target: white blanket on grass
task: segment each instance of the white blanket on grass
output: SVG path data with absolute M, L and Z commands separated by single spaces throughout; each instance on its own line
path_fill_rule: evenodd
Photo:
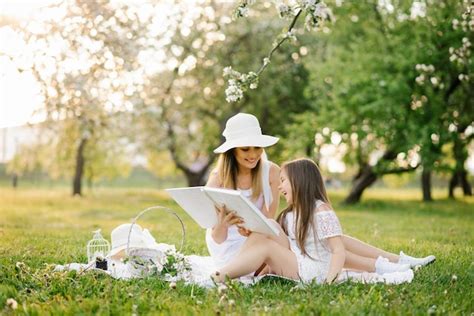
M 394 284 L 409 283 L 413 280 L 414 274 L 412 270 L 408 270 L 404 272 L 397 272 L 380 275 L 375 273 L 362 272 L 344 271 L 340 275 L 337 282 L 344 282 L 350 280 L 356 282 L 367 284 L 381 283 L 390 284 Z M 203 256 L 191 255 L 186 257 L 190 265 L 191 269 L 190 273 L 184 280 L 186 284 L 193 284 L 207 288 L 215 287 L 215 283 L 211 280 L 210 275 L 217 270 L 212 258 L 208 256 Z M 104 272 L 114 278 L 119 279 L 131 279 L 141 277 L 131 265 L 120 261 L 114 261 L 109 259 L 108 264 L 108 270 L 95 269 L 94 263 L 88 264 L 73 263 L 64 265 L 56 265 L 55 271 L 75 270 L 79 272 L 85 272 L 91 270 Z M 243 277 L 238 280 L 246 285 L 254 285 L 266 276 L 260 276 L 258 277 Z M 181 280 L 178 278 L 174 281 Z

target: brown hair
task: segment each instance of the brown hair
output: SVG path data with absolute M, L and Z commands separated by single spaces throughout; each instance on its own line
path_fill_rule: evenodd
M 292 201 L 287 208 L 282 211 L 278 217 L 277 220 L 284 230 L 288 235 L 288 230 L 285 219 L 289 212 L 294 212 L 295 233 L 298 245 L 304 254 L 308 255 L 304 246 L 307 234 L 313 222 L 315 204 L 316 200 L 320 200 L 328 204 L 330 204 L 326 191 L 321 173 L 317 165 L 310 159 L 303 158 L 288 162 L 282 165 L 281 170 L 285 171 L 290 182 L 292 194 Z
M 218 175 L 222 186 L 225 188 L 237 190 L 238 163 L 234 153 L 235 148 L 221 154 L 220 155 L 217 166 Z M 255 167 L 251 170 L 252 182 L 252 199 L 257 199 L 260 195 L 262 191 L 262 156 Z

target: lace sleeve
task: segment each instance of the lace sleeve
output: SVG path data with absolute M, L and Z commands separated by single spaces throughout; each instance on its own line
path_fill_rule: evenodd
M 316 225 L 317 235 L 319 239 L 325 239 L 336 236 L 342 236 L 342 229 L 339 221 L 334 211 L 330 211 L 322 211 L 316 212 Z

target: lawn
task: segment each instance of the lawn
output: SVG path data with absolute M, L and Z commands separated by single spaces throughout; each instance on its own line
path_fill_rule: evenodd
M 226 294 L 228 299 L 221 301 L 221 295 L 215 289 L 207 290 L 178 283 L 177 289 L 171 289 L 166 282 L 151 278 L 131 281 L 115 280 L 103 274 L 91 273 L 80 275 L 74 272 L 51 272 L 53 265 L 86 261 L 86 245 L 94 229 L 101 228 L 104 236 L 110 240 L 110 231 L 118 225 L 129 221 L 144 208 L 155 205 L 168 206 L 177 211 L 186 224 L 185 254 L 207 255 L 203 231 L 161 191 L 150 189 L 99 189 L 88 193 L 82 198 L 72 198 L 66 189 L 13 189 L 0 188 L 0 314 L 112 314 L 116 315 L 143 314 L 286 314 L 473 314 L 474 254 L 474 198 L 464 198 L 453 201 L 443 198 L 443 192 L 436 192 L 437 201 L 430 203 L 420 203 L 418 190 L 371 190 L 359 206 L 340 206 L 344 191 L 330 194 L 343 226 L 345 233 L 394 252 L 402 251 L 417 256 L 433 254 L 438 258 L 435 263 L 416 272 L 413 283 L 398 285 L 368 285 L 349 283 L 333 286 L 312 285 L 302 288 L 283 282 L 270 280 L 249 288 L 234 284 Z M 181 238 L 179 221 L 165 212 L 150 211 L 139 220 L 139 224 L 150 229 L 157 241 L 179 245 Z M 19 307 L 14 311 L 5 306 L 8 298 L 15 298 Z

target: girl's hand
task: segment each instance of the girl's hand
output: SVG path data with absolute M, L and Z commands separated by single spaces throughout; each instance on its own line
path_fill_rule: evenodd
M 238 225 L 238 230 L 239 234 L 240 234 L 245 237 L 247 237 L 253 232 L 243 227 L 239 226 Z

